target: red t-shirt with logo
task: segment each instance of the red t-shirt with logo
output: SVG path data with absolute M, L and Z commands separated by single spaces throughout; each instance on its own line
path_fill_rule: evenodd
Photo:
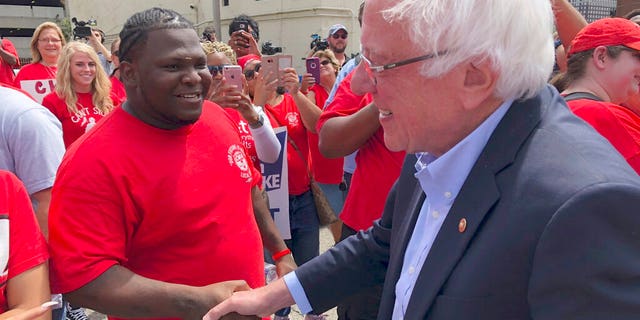
M 7 171 L 0 170 L 0 289 L 0 314 L 8 310 L 6 291 L 7 281 L 33 268 L 46 262 L 49 256 L 46 243 L 37 223 L 26 189 L 16 176 Z
M 621 154 L 638 174 L 640 174 L 640 117 L 627 108 L 611 103 L 598 101 L 587 99 L 577 99 L 566 102 L 573 112 L 588 123 L 611 143 Z
M 45 96 L 41 104 L 51 111 L 60 121 L 62 125 L 64 143 L 67 148 L 75 141 L 86 132 L 90 130 L 99 121 L 106 115 L 94 106 L 92 99 L 92 93 L 76 93 L 78 99 L 76 104 L 79 111 L 71 115 L 68 109 L 65 101 L 55 91 Z M 112 99 L 117 106 L 117 99 L 112 93 Z
M 121 108 L 117 108 L 69 148 L 62 161 L 52 193 L 50 212 L 51 285 L 53 292 L 64 293 L 75 290 L 93 280 L 114 265 L 120 265 L 142 276 L 170 283 L 201 286 L 228 280 L 244 279 L 253 289 L 264 285 L 263 246 L 252 208 L 251 191 L 259 174 L 249 162 L 234 124 L 220 107 L 207 101 L 198 122 L 173 130 L 164 130 L 149 125 L 135 118 Z
M 57 70 L 57 66 L 46 66 L 40 63 L 31 63 L 22 67 L 15 78 L 15 86 L 28 92 L 39 102 L 41 102 L 45 95 L 55 91 L 56 76 Z
M 223 108 L 229 117 L 237 126 L 238 131 L 244 147 L 247 152 L 251 162 L 257 171 L 261 171 L 260 162 L 255 145 L 255 142 L 251 133 L 247 122 L 237 110 L 229 108 Z M 260 175 L 260 180 L 258 181 L 258 185 L 262 186 L 262 178 Z
M 343 179 L 343 166 L 344 158 L 330 159 L 326 158 L 320 153 L 318 145 L 319 143 L 319 137 L 317 133 L 308 132 L 309 149 L 311 158 L 310 165 L 315 181 L 326 184 L 340 184 Z M 315 96 L 315 105 L 322 109 L 328 97 L 327 91 L 321 85 L 314 84 L 309 90 L 314 92 Z
M 302 122 L 301 116 L 292 96 L 284 93 L 282 102 L 275 106 L 265 105 L 265 112 L 269 118 L 270 122 L 274 128 L 283 126 L 287 126 L 287 134 L 294 142 L 299 150 L 298 152 L 287 139 L 287 157 L 288 173 L 289 195 L 299 195 L 304 193 L 309 190 L 310 179 L 307 167 L 309 160 L 309 151 L 307 135 L 307 131 Z
M 352 177 L 350 188 L 340 217 L 346 225 L 355 230 L 365 230 L 372 226 L 373 222 L 381 216 L 387 196 L 393 184 L 399 176 L 406 152 L 393 152 L 386 148 L 384 141 L 384 132 L 381 126 L 368 140 L 365 144 L 360 147 L 356 156 L 356 163 L 357 167 Z M 362 96 L 355 95 L 350 88 L 353 71 L 341 83 L 333 100 L 322 114 L 317 125 L 318 133 L 327 120 L 336 117 L 340 117 L 354 114 L 369 104 L 372 100 L 370 95 Z
M 13 69 L 20 67 L 19 57 L 15 48 L 13 44 L 7 39 L 1 39 L 1 44 L 3 49 L 12 55 L 16 57 L 17 61 L 15 65 L 11 65 L 0 57 L 0 82 L 14 87 L 14 83 L 15 75 Z

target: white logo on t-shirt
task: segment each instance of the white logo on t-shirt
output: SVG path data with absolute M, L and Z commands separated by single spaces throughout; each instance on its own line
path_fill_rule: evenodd
M 228 152 L 228 161 L 230 166 L 236 166 L 241 170 L 240 175 L 243 179 L 247 179 L 247 181 L 251 181 L 251 173 L 248 161 L 243 148 L 241 146 L 233 144 L 229 147 Z

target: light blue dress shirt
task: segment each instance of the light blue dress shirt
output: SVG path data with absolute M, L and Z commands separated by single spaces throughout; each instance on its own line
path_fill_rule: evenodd
M 402 271 L 396 284 L 395 291 L 396 299 L 394 304 L 393 319 L 403 319 L 415 284 L 433 243 L 452 205 L 469 173 L 498 124 L 510 107 L 513 99 L 505 102 L 476 129 L 442 156 L 437 158 L 427 153 L 416 154 L 417 158 L 415 176 L 419 181 L 426 196 L 404 256 Z M 292 272 L 284 276 L 285 282 L 301 312 L 308 314 L 312 309 L 307 297 L 296 275 Z

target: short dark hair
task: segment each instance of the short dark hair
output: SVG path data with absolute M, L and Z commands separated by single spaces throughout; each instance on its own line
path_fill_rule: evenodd
M 194 29 L 193 24 L 181 15 L 173 10 L 154 7 L 150 9 L 136 13 L 127 19 L 119 36 L 121 40 L 119 54 L 120 61 L 131 61 L 132 52 L 138 47 L 145 44 L 147 39 L 148 34 L 152 31 L 164 29 Z
M 625 15 L 624 18 L 628 20 L 632 20 L 630 19 L 636 16 L 639 15 L 640 15 L 640 9 L 634 9 Z
M 244 23 L 250 25 L 253 31 L 253 36 L 257 42 L 259 39 L 259 30 L 258 23 L 254 19 L 249 16 L 245 14 L 241 14 L 240 16 L 234 17 L 229 25 L 229 36 L 231 36 L 233 32 L 240 30 L 240 24 Z
M 568 58 L 567 63 L 567 70 L 565 75 L 566 79 L 562 79 L 568 83 L 571 83 L 580 79 L 585 75 L 586 67 L 588 61 L 594 53 L 595 48 L 575 53 Z M 616 46 L 607 46 L 607 55 L 614 59 L 620 56 L 621 52 L 625 50 L 633 50 L 621 45 Z

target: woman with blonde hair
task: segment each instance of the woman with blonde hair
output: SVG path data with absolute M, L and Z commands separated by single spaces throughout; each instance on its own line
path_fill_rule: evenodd
M 100 65 L 100 61 L 94 49 L 90 46 L 80 42 L 72 41 L 63 48 L 59 61 L 59 69 L 57 74 L 55 91 L 47 95 L 42 102 L 62 123 L 64 143 L 67 148 L 77 139 L 111 111 L 120 101 L 111 92 L 111 82 L 108 76 Z
M 66 43 L 65 39 L 61 30 L 54 22 L 44 22 L 37 27 L 32 37 L 30 45 L 32 56 L 32 62 L 22 67 L 18 73 L 15 80 L 15 86 L 24 90 L 31 94 L 40 103 L 44 96 L 54 90 L 58 59 L 62 48 Z

